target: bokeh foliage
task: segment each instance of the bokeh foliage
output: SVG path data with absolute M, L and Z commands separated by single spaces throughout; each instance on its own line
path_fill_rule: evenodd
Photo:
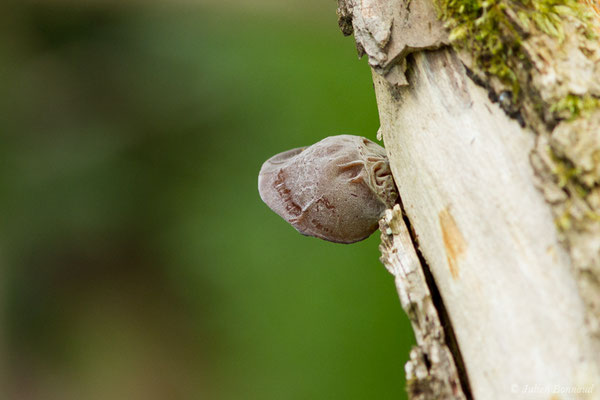
M 368 67 L 357 60 L 353 42 L 337 30 L 334 2 L 316 8 L 314 13 L 242 11 L 232 6 L 59 4 L 9 1 L 0 6 L 0 84 L 3 94 L 0 104 L 0 199 L 2 209 L 0 260 L 3 274 L 2 307 L 3 399 L 304 399 L 308 398 L 385 399 L 404 398 L 403 362 L 414 339 L 397 299 L 392 279 L 378 261 L 378 235 L 350 247 L 301 236 L 263 205 L 257 193 L 257 174 L 262 162 L 278 151 L 312 143 L 330 134 L 351 133 L 374 138 L 379 122 Z

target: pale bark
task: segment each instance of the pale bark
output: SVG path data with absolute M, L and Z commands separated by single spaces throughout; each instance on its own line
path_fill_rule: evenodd
M 555 221 L 567 204 L 574 210 L 600 207 L 586 198 L 577 200 L 567 184 L 557 182 L 546 145 L 577 166 L 582 154 L 593 153 L 600 145 L 597 139 L 599 124 L 593 115 L 585 121 L 562 122 L 533 104 L 533 99 L 542 100 L 542 107 L 566 85 L 584 85 L 593 96 L 599 82 L 587 75 L 587 82 L 568 81 L 579 79 L 577 72 L 567 71 L 568 58 L 556 56 L 556 72 L 541 67 L 541 48 L 555 49 L 534 35 L 523 45 L 532 64 L 521 114 L 529 128 L 510 116 L 489 95 L 489 91 L 501 92 L 504 86 L 491 78 L 484 89 L 469 78 L 463 62 L 469 64 L 469 57 L 444 46 L 448 41 L 440 33 L 441 26 L 428 0 L 412 0 L 406 3 L 387 0 L 340 1 L 341 26 L 347 34 L 352 23 L 359 52 L 366 54 L 372 67 L 382 135 L 403 206 L 426 265 L 420 264 L 405 240 L 396 238 L 398 229 L 388 229 L 391 220 L 400 218 L 390 211 L 382 221 L 382 260 L 395 277 L 401 301 L 413 324 L 418 345 L 406 367 L 411 398 L 458 398 L 493 399 L 542 397 L 600 399 L 600 348 L 598 336 L 598 275 L 600 231 L 595 221 L 587 220 L 576 229 L 557 230 Z M 571 68 L 591 68 L 592 77 L 598 70 L 593 62 L 600 54 L 589 48 L 575 49 L 585 55 Z M 457 338 L 455 347 L 434 322 L 438 315 Z M 430 271 L 432 278 L 426 285 L 440 294 L 439 302 L 422 301 L 432 294 L 423 288 L 424 277 Z M 593 195 L 596 191 L 595 172 L 598 164 L 584 165 Z M 438 363 L 418 363 L 419 357 L 430 357 L 432 346 L 430 338 L 440 339 L 435 346 Z M 427 367 L 427 373 L 415 374 L 416 366 Z M 478 82 L 487 80 L 486 74 L 479 74 Z M 460 378 L 459 391 L 451 383 Z M 560 79 L 549 83 L 558 70 Z
M 573 387 L 586 387 L 599 382 L 592 346 L 584 328 L 584 308 L 564 250 L 559 244 L 550 209 L 534 185 L 534 176 L 528 157 L 534 142 L 532 135 L 522 131 L 517 122 L 506 118 L 502 110 L 488 100 L 487 93 L 468 79 L 461 64 L 450 49 L 416 54 L 409 75 L 409 87 L 394 90 L 384 79 L 374 74 L 383 135 L 394 175 L 406 212 L 418 238 L 418 242 L 437 284 L 453 326 L 475 399 L 508 398 L 529 386 L 542 385 Z

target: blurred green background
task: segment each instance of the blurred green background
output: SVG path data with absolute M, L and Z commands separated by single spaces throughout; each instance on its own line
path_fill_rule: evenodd
M 1 216 L 0 235 L 1 301 L 1 399 L 61 400 L 68 399 L 405 399 L 403 365 L 414 339 L 398 301 L 392 278 L 378 261 L 378 234 L 356 245 L 339 245 L 301 236 L 261 202 L 257 190 L 257 174 L 263 161 L 277 152 L 315 142 L 328 135 L 351 133 L 374 138 L 379 123 L 368 65 L 357 59 L 353 39 L 343 37 L 337 26 L 334 1 L 233 1 L 205 3 L 183 2 L 32 1 L 4 0 L 0 6 L 0 187 Z

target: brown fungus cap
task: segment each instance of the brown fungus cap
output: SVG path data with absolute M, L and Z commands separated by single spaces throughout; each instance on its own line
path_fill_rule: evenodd
M 327 138 L 311 146 L 286 151 L 271 158 L 264 163 L 259 174 L 258 184 L 261 198 L 270 208 L 282 217 L 301 233 L 308 236 L 313 236 L 337 243 L 352 243 L 365 239 L 377 229 L 379 219 L 386 208 L 391 208 L 398 197 L 393 180 L 384 148 L 363 137 L 348 135 L 341 135 Z

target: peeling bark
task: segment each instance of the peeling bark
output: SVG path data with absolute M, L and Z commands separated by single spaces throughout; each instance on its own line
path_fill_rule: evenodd
M 395 3 L 387 0 L 340 0 L 338 11 L 339 23 L 345 35 L 353 32 L 360 56 L 367 55 L 370 65 L 374 70 L 383 75 L 393 84 L 402 86 L 407 84 L 404 75 L 404 58 L 412 52 L 425 49 L 434 49 L 448 43 L 447 33 L 442 23 L 437 17 L 433 3 L 427 0 L 413 0 Z
M 396 286 L 402 305 L 410 320 L 415 334 L 417 345 L 411 350 L 410 359 L 405 366 L 407 389 L 411 399 L 466 399 L 463 388 L 468 392 L 468 383 L 465 375 L 461 384 L 456 361 L 448 346 L 441 319 L 434 304 L 432 294 L 426 279 L 424 269 L 417 255 L 408 228 L 403 220 L 401 206 L 397 205 L 392 209 L 386 210 L 385 216 L 380 220 L 381 240 L 381 261 L 394 277 Z

